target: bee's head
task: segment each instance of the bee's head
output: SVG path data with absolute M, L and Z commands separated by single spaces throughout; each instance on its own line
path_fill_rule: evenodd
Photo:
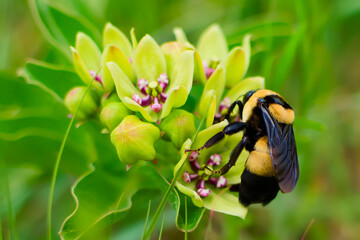
M 252 90 L 250 91 L 249 91 L 244 95 L 243 99 L 243 103 L 245 106 L 246 103 L 255 92 L 256 91 Z
M 291 124 L 294 119 L 294 113 L 292 109 L 282 97 L 278 94 L 272 91 L 265 89 L 261 89 L 256 91 L 250 91 L 245 94 L 243 100 L 244 107 L 243 114 L 243 121 L 247 121 L 253 113 L 253 109 L 257 108 L 260 104 L 264 104 L 269 110 L 272 116 L 278 121 L 282 123 Z

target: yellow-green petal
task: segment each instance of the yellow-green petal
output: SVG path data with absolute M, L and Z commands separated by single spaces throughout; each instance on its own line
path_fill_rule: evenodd
M 225 65 L 226 75 L 226 82 L 225 80 L 226 87 L 230 88 L 232 87 L 240 81 L 243 77 L 246 71 L 247 66 L 246 65 L 246 59 L 244 50 L 240 47 L 234 47 L 227 56 L 224 65 Z
M 211 188 L 211 194 L 207 197 L 203 199 L 204 205 L 204 207 L 210 210 L 227 214 L 240 217 L 244 219 L 245 219 L 247 212 L 247 208 L 240 204 L 238 198 L 238 197 L 223 189 L 219 189 Z
M 184 186 L 181 182 L 181 180 L 176 182 L 176 185 L 179 191 L 186 195 L 190 197 L 194 205 L 198 207 L 204 207 L 204 203 L 203 200 L 196 191 L 192 190 L 197 188 L 194 186 L 197 185 L 193 183 L 189 185 L 193 186 L 192 187 L 188 186 Z
M 200 56 L 199 52 L 196 49 L 194 52 L 194 81 L 201 82 L 205 85 L 207 80 L 205 74 L 203 63 Z
M 75 48 L 71 47 L 70 46 L 72 53 L 73 57 L 73 61 L 75 70 L 83 82 L 87 85 L 89 85 L 92 80 L 93 77 L 90 75 L 89 70 L 86 66 L 78 52 L 77 52 Z M 92 84 L 92 86 L 101 92 L 104 90 L 103 86 L 98 82 L 97 81 L 93 81 Z
M 222 131 L 224 127 L 228 125 L 228 122 L 229 121 L 225 120 L 221 122 L 213 125 L 209 127 L 199 132 L 199 133 L 192 146 L 193 149 L 196 149 L 204 145 L 207 140 L 208 140 L 216 134 Z M 219 153 L 224 146 L 226 142 L 225 139 L 208 149 L 202 151 L 199 157 L 199 163 L 201 163 L 205 162 L 205 159 L 209 157 L 212 153 L 213 154 Z
M 150 122 L 154 122 L 158 120 L 159 118 L 159 114 L 154 112 L 149 106 L 147 107 L 143 107 L 130 98 L 129 97 L 125 97 L 123 101 L 124 104 L 132 111 L 136 112 L 140 112 L 141 114 L 145 119 L 146 120 Z
M 180 56 L 178 58 L 174 67 L 174 69 L 171 75 L 169 87 L 167 91 L 169 92 L 178 87 L 181 86 L 185 88 L 187 92 L 187 95 L 190 91 L 192 86 L 193 81 L 194 67 L 194 51 L 190 50 L 185 50 L 187 51 L 182 52 Z
M 192 200 L 194 204 L 198 207 L 202 207 L 204 204 L 201 197 L 192 189 L 195 189 L 195 186 L 189 187 L 188 184 L 184 185 L 181 179 L 181 175 L 180 173 L 178 179 L 176 179 L 176 185 L 179 191 L 191 197 Z M 190 149 L 191 145 L 191 140 L 187 139 L 182 146 L 181 151 L 180 149 L 181 157 L 181 158 L 174 168 L 174 174 L 175 176 L 180 169 L 181 165 L 182 166 L 181 173 L 189 169 L 186 162 L 188 157 L 188 153 L 185 153 L 185 149 Z
M 217 68 L 208 80 L 205 85 L 205 87 L 202 95 L 200 100 L 200 104 L 201 108 L 205 107 L 205 109 L 201 109 L 199 110 L 203 112 L 203 114 L 206 109 L 204 102 L 205 95 L 206 95 L 208 91 L 213 90 L 215 90 L 215 97 L 217 105 L 220 101 L 222 97 L 224 89 L 225 83 L 225 74 L 223 66 L 219 64 Z
M 139 43 L 136 49 L 135 54 L 134 65 L 138 78 L 142 78 L 148 80 L 149 82 L 157 80 L 161 73 L 166 73 L 166 63 L 165 58 L 160 48 L 160 47 L 152 37 L 147 34 Z
M 88 70 L 91 70 L 96 72 L 99 70 L 100 66 L 101 56 L 101 52 L 97 45 L 96 44 L 90 37 L 85 34 L 81 32 L 79 32 L 76 37 L 76 43 L 75 48 L 77 52 L 78 52 L 86 66 Z
M 114 62 L 108 62 L 106 65 L 110 72 L 114 81 L 117 93 L 120 99 L 124 102 L 124 98 L 126 97 L 130 97 L 131 98 L 133 94 L 140 94 L 140 92 L 132 83 L 129 79 L 128 77 L 118 65 Z
M 131 81 L 134 77 L 133 76 L 132 69 L 130 63 L 128 59 L 125 55 L 117 46 L 113 45 L 107 45 L 103 53 L 102 60 L 102 66 L 104 66 L 109 62 L 113 62 L 117 64 L 127 76 Z M 108 68 L 107 67 L 103 67 L 101 73 L 103 84 L 104 87 L 107 92 L 111 92 L 114 88 L 114 81 Z
M 134 53 L 137 47 L 138 43 L 135 33 L 135 29 L 133 27 L 130 32 L 132 42 L 133 48 Z
M 188 40 L 185 33 L 182 28 L 177 27 L 173 29 L 173 32 L 175 36 L 177 42 L 179 42 L 183 44 L 186 44 L 184 43 L 188 42 Z
M 241 175 L 244 169 L 245 163 L 249 154 L 248 152 L 244 150 L 240 155 L 237 160 L 235 165 L 224 175 L 227 179 L 227 183 L 231 185 L 234 184 L 239 184 L 241 181 Z M 229 161 L 231 153 L 235 146 L 241 141 L 243 134 L 238 132 L 236 137 L 233 136 L 235 135 L 227 136 L 226 137 L 226 141 L 225 145 L 229 150 L 225 152 L 221 153 L 222 158 L 222 162 L 221 166 L 225 164 Z M 234 146 L 230 148 L 229 146 L 229 142 L 233 142 Z
M 245 75 L 248 69 L 250 63 L 251 53 L 251 46 L 250 41 L 251 35 L 248 34 L 244 36 L 242 47 L 244 51 L 245 55 L 245 70 L 244 75 Z
M 227 94 L 226 97 L 229 97 L 232 103 L 238 99 L 249 91 L 252 90 L 263 89 L 264 87 L 264 78 L 262 77 L 250 77 L 243 80 L 234 86 L 232 88 Z
M 186 101 L 188 96 L 188 92 L 183 86 L 179 86 L 178 88 L 173 89 L 170 93 L 168 97 L 163 105 L 163 110 L 162 108 L 160 119 L 165 118 L 170 112 L 172 108 L 176 108 L 180 107 L 185 104 Z
M 206 114 L 206 127 L 210 127 L 213 123 L 216 110 L 216 91 L 214 90 L 209 90 L 204 96 L 204 97 L 200 102 L 199 109 L 200 113 L 203 117 L 204 114 Z M 207 113 L 206 111 L 208 106 L 209 106 Z
M 188 40 L 185 33 L 182 28 L 176 27 L 178 28 L 174 28 L 173 30 L 174 36 L 175 34 L 176 41 L 181 43 L 185 46 L 190 50 L 191 48 L 191 50 L 195 50 L 195 48 Z
M 128 59 L 133 57 L 133 50 L 130 42 L 123 32 L 121 31 L 110 23 L 107 23 L 104 29 L 103 36 L 103 45 L 104 49 L 107 45 L 114 45 L 118 47 L 125 55 Z
M 182 44 L 178 42 L 173 41 L 171 42 L 167 42 L 162 45 L 161 48 L 162 51 L 166 60 L 167 70 L 167 75 L 170 76 L 174 69 L 176 63 L 178 59 L 182 52 L 186 50 L 186 47 Z
M 209 61 L 212 60 L 221 61 L 225 60 L 228 50 L 226 39 L 226 38 L 223 32 L 218 24 L 213 24 L 204 31 L 201 35 L 199 39 L 198 46 L 198 50 L 203 60 Z

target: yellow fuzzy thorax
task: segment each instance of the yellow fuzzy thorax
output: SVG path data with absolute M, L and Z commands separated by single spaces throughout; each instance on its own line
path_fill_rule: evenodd
M 275 95 L 280 96 L 279 94 L 270 90 L 264 89 L 262 89 L 255 92 L 246 103 L 243 110 L 243 121 L 246 122 L 250 117 L 254 108 L 256 107 L 260 98 L 263 98 L 269 95 Z M 281 106 L 282 105 L 276 104 L 271 104 L 270 103 L 269 108 L 271 114 L 278 122 L 288 124 L 292 124 L 294 120 L 294 111 L 291 109 L 286 109 Z

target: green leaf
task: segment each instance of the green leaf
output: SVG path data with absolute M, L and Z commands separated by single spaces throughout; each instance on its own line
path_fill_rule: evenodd
M 64 239 L 75 239 L 80 237 L 93 228 L 99 222 L 108 217 L 128 210 L 132 205 L 132 196 L 141 189 L 146 189 L 159 190 L 164 193 L 169 184 L 156 172 L 154 168 L 148 165 L 138 166 L 134 166 L 128 171 L 113 169 L 124 169 L 119 165 L 112 167 L 113 170 L 107 170 L 99 168 L 95 168 L 95 170 L 81 178 L 75 183 L 72 189 L 73 196 L 76 203 L 76 207 L 73 213 L 64 221 L 59 234 Z M 170 194 L 172 199 L 177 198 L 176 193 L 173 189 Z M 108 221 L 103 224 L 109 225 L 112 223 Z
M 283 54 L 280 59 L 275 70 L 274 77 L 274 84 L 272 85 L 272 89 L 276 91 L 280 90 L 280 89 L 283 85 L 285 83 L 286 79 L 292 68 L 294 63 L 298 47 L 300 46 L 301 42 L 306 31 L 305 27 L 302 27 L 298 28 L 295 34 L 290 38 L 285 46 L 285 48 Z
M 50 4 L 49 1 L 41 0 L 29 0 L 29 3 L 31 11 L 36 23 L 39 27 L 46 39 L 57 49 L 68 57 L 68 59 L 72 59 L 68 47 L 69 45 L 73 45 L 75 41 L 75 37 L 78 32 L 83 32 L 95 39 L 100 39 L 100 33 L 95 26 L 91 23 L 80 17 L 76 15 L 76 12 L 71 12 L 67 9 L 63 9 L 53 3 Z
M 135 53 L 134 65 L 136 73 L 138 78 L 142 78 L 148 80 L 149 82 L 157 80 L 161 73 L 166 73 L 166 63 L 165 58 L 162 52 L 160 47 L 152 37 L 147 35 L 143 38 L 142 38 L 137 47 Z
M 200 208 L 194 205 L 192 201 L 187 200 L 187 227 L 185 224 L 185 195 L 179 191 L 180 206 L 177 210 L 177 214 L 176 223 L 177 228 L 183 231 L 185 231 L 185 226 L 187 230 L 188 231 L 192 231 L 196 229 L 205 211 L 205 208 Z
M 12 76 L 5 76 L 0 73 L 0 77 L 2 85 L 0 89 L 0 152 L 3 152 L 5 159 L 11 159 L 12 164 L 16 166 L 26 163 L 29 168 L 33 168 L 39 171 L 50 172 L 53 167 L 53 161 L 43 161 L 44 158 L 49 159 L 54 159 L 54 152 L 58 151 L 65 129 L 65 127 L 69 120 L 66 116 L 67 112 L 63 104 L 58 102 L 57 100 L 37 86 L 25 83 L 23 79 Z M 93 134 L 98 131 L 83 127 L 72 133 L 71 133 L 68 140 L 69 144 L 64 153 L 65 157 L 63 166 L 71 175 L 78 175 L 88 170 L 89 162 L 95 161 L 97 157 L 95 147 Z M 31 162 L 26 160 L 31 158 Z
M 77 74 L 70 70 L 62 67 L 38 61 L 32 60 L 27 62 L 24 68 L 21 72 L 20 75 L 24 77 L 27 83 L 39 86 L 41 88 L 52 95 L 56 100 L 62 103 L 65 95 L 72 87 L 83 84 Z
M 63 157 L 63 151 L 65 147 L 69 134 L 75 119 L 81 107 L 83 100 L 85 100 L 87 92 L 90 90 L 92 82 L 95 78 L 95 75 L 92 80 L 86 88 L 84 87 L 85 88 L 83 93 L 82 92 L 79 94 L 83 94 L 82 98 L 77 101 L 76 104 L 77 105 L 75 110 L 66 130 L 59 149 L 52 174 L 51 183 L 48 200 L 47 209 L 47 225 L 48 239 L 52 240 L 51 239 L 52 233 L 52 206 L 55 188 L 55 185 L 57 177 L 58 171 L 62 157 Z M 67 101 L 65 98 L 65 105 Z
M 225 60 L 228 50 L 226 39 L 225 35 L 224 34 L 219 25 L 215 24 L 213 24 L 205 30 L 202 34 L 199 39 L 198 46 L 197 48 L 203 60 L 210 61 L 212 60 L 217 61 L 221 61 Z

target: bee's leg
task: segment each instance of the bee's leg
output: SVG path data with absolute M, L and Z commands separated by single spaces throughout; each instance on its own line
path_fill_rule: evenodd
M 222 175 L 228 172 L 235 164 L 238 158 L 245 146 L 245 144 L 248 139 L 248 138 L 244 136 L 242 139 L 233 150 L 231 153 L 230 158 L 230 160 L 218 171 L 214 171 L 214 174 L 218 174 Z
M 231 135 L 237 133 L 241 131 L 245 128 L 245 123 L 243 122 L 235 122 L 229 124 L 225 127 L 224 127 L 223 131 L 216 134 L 207 141 L 204 145 L 197 149 L 192 150 L 188 149 L 185 150 L 185 152 L 197 152 L 205 148 L 208 148 L 214 145 L 224 138 L 226 134 L 227 135 Z
M 239 113 L 238 113 L 240 118 L 242 118 L 243 106 L 243 105 L 242 101 L 238 100 L 234 102 L 233 102 L 230 106 L 228 110 L 226 116 L 225 114 L 225 119 L 229 120 L 230 116 L 230 115 L 234 109 L 234 108 L 237 104 L 239 108 Z

